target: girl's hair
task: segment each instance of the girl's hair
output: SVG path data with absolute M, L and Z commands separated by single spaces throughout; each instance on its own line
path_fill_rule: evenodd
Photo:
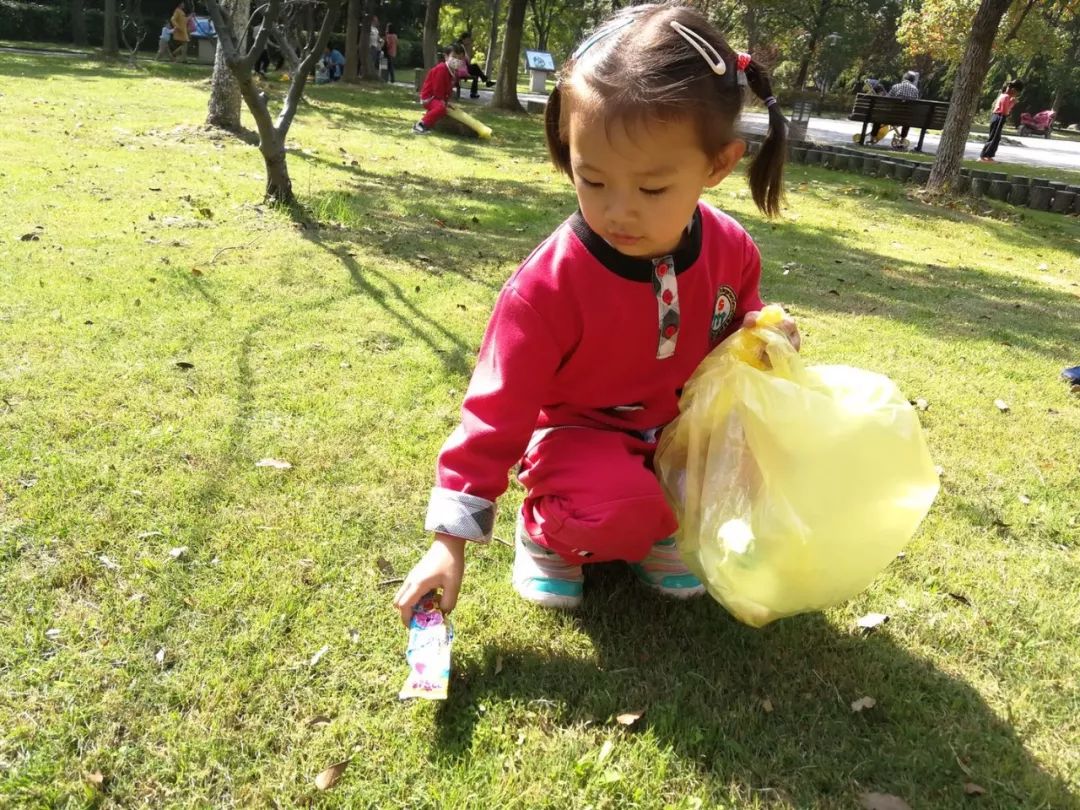
M 1003 84 L 1001 92 L 1006 93 L 1011 89 L 1015 90 L 1019 93 L 1023 90 L 1024 84 L 1022 80 L 1013 80 L 1011 81 L 1007 81 Z
M 768 74 L 762 65 L 735 53 L 720 34 L 697 10 L 670 2 L 627 7 L 607 19 L 564 64 L 546 107 L 545 122 L 548 149 L 555 166 L 573 179 L 568 139 L 569 111 L 574 104 L 596 103 L 607 123 L 617 120 L 648 123 L 690 120 L 697 126 L 704 152 L 713 156 L 736 137 L 735 125 L 743 105 L 743 91 L 739 68 L 741 62 L 746 84 L 769 110 L 769 133 L 749 169 L 749 182 L 755 203 L 768 217 L 778 215 L 783 192 L 783 166 L 786 155 L 786 121 L 773 94 Z M 716 74 L 703 54 L 689 39 L 697 39 L 706 54 L 715 49 L 726 65 L 723 75 Z
M 448 57 L 450 55 L 465 56 L 465 50 L 463 46 L 460 42 L 454 42 L 447 47 L 445 52 Z

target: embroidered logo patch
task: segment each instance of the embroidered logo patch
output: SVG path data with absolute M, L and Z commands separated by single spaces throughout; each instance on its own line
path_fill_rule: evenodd
M 723 285 L 718 290 L 711 322 L 710 331 L 711 341 L 715 342 L 734 319 L 737 303 L 737 299 L 734 291 L 729 285 Z

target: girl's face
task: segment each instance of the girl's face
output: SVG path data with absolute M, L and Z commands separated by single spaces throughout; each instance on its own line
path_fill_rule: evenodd
M 714 186 L 729 174 L 743 154 L 746 145 L 738 139 L 731 142 L 713 159 L 703 151 L 696 129 L 691 121 L 639 123 L 610 122 L 606 124 L 600 111 L 571 109 L 569 120 L 570 156 L 577 196 L 583 216 L 591 229 L 624 255 L 640 258 L 654 258 L 676 250 L 705 188 Z

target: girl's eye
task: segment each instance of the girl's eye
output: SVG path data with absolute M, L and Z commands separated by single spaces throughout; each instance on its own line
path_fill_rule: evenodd
M 599 188 L 603 186 L 603 183 L 591 181 L 579 175 L 579 179 L 580 179 L 582 183 L 591 188 Z
M 664 194 L 668 189 L 668 187 L 665 187 L 657 189 L 651 189 L 641 188 L 640 191 L 647 195 L 654 196 L 658 196 Z

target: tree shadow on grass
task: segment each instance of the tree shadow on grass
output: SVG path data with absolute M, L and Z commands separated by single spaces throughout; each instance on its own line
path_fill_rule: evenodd
M 593 722 L 594 739 L 646 732 L 698 770 L 707 787 L 722 801 L 733 786 L 744 796 L 756 795 L 766 806 L 779 799 L 798 807 L 853 807 L 856 793 L 872 791 L 901 795 L 914 808 L 967 807 L 964 783 L 973 781 L 986 789 L 980 808 L 1060 808 L 1077 806 L 1067 784 L 1035 762 L 1009 724 L 1001 720 L 972 686 L 899 647 L 889 637 L 887 628 L 871 636 L 830 626 L 820 614 L 794 617 L 757 630 L 739 625 L 709 598 L 681 605 L 643 591 L 622 565 L 606 565 L 589 571 L 585 604 L 574 620 L 592 639 L 596 657 L 588 659 L 546 654 L 539 649 L 501 648 L 487 650 L 487 661 L 466 665 L 454 680 L 449 700 L 438 710 L 434 757 L 450 762 L 469 758 L 474 729 L 490 701 L 510 701 L 535 708 L 558 726 L 579 728 Z M 618 713 L 645 709 L 632 732 L 613 722 Z M 876 707 L 856 714 L 849 704 L 867 695 L 876 698 Z M 586 768 L 578 779 L 601 778 L 603 768 Z M 493 674 L 492 660 L 502 657 L 502 672 Z M 627 791 L 633 788 L 633 774 L 625 773 Z M 537 722 L 522 716 L 522 725 Z

